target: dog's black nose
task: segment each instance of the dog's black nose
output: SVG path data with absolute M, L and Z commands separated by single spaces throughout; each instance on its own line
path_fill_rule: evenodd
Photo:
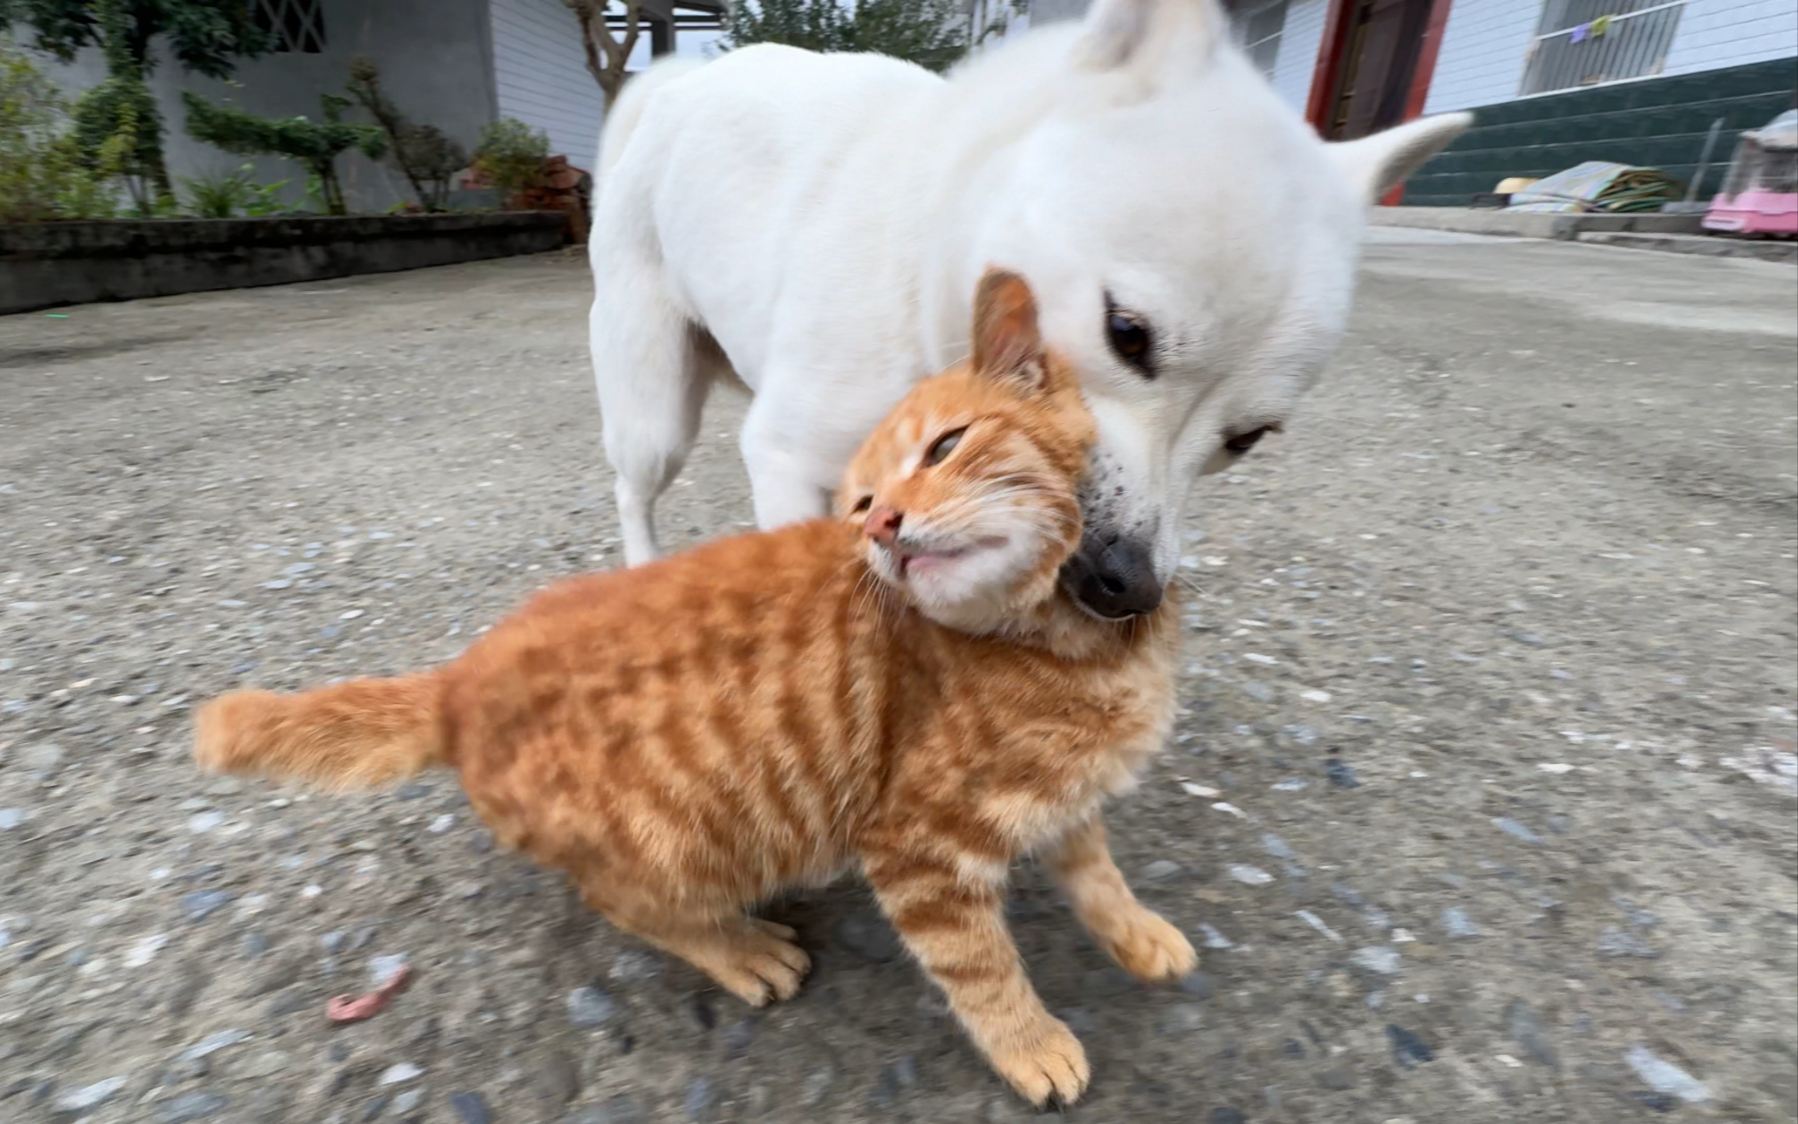
M 1107 619 L 1122 619 L 1151 612 L 1160 605 L 1164 592 L 1162 584 L 1156 577 L 1150 547 L 1137 540 L 1119 537 L 1106 539 L 1088 537 L 1063 567 L 1061 578 L 1064 587 L 1094 614 Z

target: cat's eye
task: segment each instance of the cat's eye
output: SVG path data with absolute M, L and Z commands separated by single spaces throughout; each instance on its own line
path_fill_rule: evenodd
M 865 495 L 857 501 L 852 510 L 853 513 L 865 513 L 871 508 L 873 497 L 872 495 Z
M 1246 453 L 1254 447 L 1264 435 L 1272 431 L 1273 427 L 1269 426 L 1263 426 L 1253 430 L 1230 436 L 1224 441 L 1224 448 L 1234 455 L 1241 455 Z
M 1109 346 L 1117 357 L 1149 378 L 1155 377 L 1152 350 L 1153 338 L 1147 322 L 1138 315 L 1118 307 L 1108 293 L 1106 299 L 1106 333 Z
M 939 464 L 949 456 L 959 444 L 966 431 L 966 426 L 940 436 L 927 450 L 922 463 L 924 467 L 931 467 Z

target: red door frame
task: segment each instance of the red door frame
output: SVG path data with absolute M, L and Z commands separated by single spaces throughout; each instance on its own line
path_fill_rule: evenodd
M 1321 135 L 1339 75 L 1349 36 L 1349 15 L 1356 0 L 1330 0 L 1307 103 L 1306 118 Z M 1404 120 L 1409 121 L 1422 115 L 1431 85 L 1444 31 L 1453 0 L 1432 0 L 1404 110 Z M 1402 185 L 1392 188 L 1381 201 L 1383 205 L 1394 206 L 1402 201 L 1404 190 Z

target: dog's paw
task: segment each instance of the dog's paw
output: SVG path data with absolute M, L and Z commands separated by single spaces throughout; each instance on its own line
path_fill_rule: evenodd
M 1021 1042 L 992 1050 L 990 1061 L 996 1072 L 1022 1096 L 1040 1108 L 1053 1097 L 1065 1106 L 1075 1103 L 1084 1091 L 1090 1079 L 1090 1069 L 1083 1047 L 1064 1023 L 1047 1015 L 1033 1034 L 1019 1035 Z
M 1139 980 L 1154 982 L 1181 978 L 1193 971 L 1198 963 L 1197 953 L 1186 936 L 1162 917 L 1139 905 L 1121 916 L 1116 916 L 1105 932 L 1096 935 L 1107 952 L 1123 969 Z

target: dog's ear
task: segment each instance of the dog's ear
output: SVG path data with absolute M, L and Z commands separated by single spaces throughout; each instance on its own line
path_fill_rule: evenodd
M 1163 59 L 1176 52 L 1187 57 L 1208 58 L 1227 28 L 1229 21 L 1215 0 L 1096 0 L 1086 15 L 1077 56 L 1080 63 L 1095 70 L 1119 70 L 1128 67 L 1150 72 L 1158 70 Z
M 1039 327 L 1036 301 L 1030 287 L 1020 275 L 990 267 L 979 281 L 974 306 L 972 365 L 975 371 L 985 376 L 1000 379 L 1028 391 L 1039 389 L 1046 379 L 1046 351 Z
M 1357 140 L 1328 144 L 1328 151 L 1356 189 L 1371 203 L 1399 184 L 1462 133 L 1474 120 L 1469 113 L 1449 113 L 1418 119 Z

